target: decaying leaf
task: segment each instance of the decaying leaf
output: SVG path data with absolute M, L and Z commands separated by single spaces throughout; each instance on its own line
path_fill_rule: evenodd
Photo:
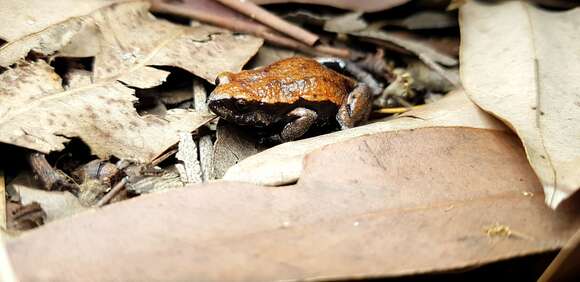
M 361 0 L 357 1 L 343 0 L 250 0 L 257 4 L 289 3 L 290 2 L 311 4 L 326 5 L 344 9 L 366 12 L 375 12 L 392 8 L 409 2 L 409 0 Z
M 131 1 L 105 7 L 85 17 L 70 19 L 50 26 L 33 34 L 39 36 L 53 28 L 73 33 L 68 43 L 79 47 L 78 41 L 87 37 L 82 34 L 86 32 L 98 38 L 99 48 L 81 51 L 86 55 L 96 56 L 92 73 L 78 72 L 71 81 L 76 82 L 63 89 L 60 77 L 46 64 L 40 61 L 9 70 L 0 75 L 0 111 L 2 115 L 0 129 L 4 133 L 0 141 L 44 152 L 61 149 L 69 137 L 81 137 L 99 157 L 106 158 L 112 154 L 120 158 L 135 159 L 144 162 L 149 161 L 178 140 L 177 131 L 192 131 L 212 118 L 205 113 L 181 110 L 168 111 L 163 118 L 149 116 L 139 117 L 132 106 L 136 99 L 133 95 L 134 91 L 122 84 L 140 88 L 152 87 L 161 84 L 170 72 L 151 67 L 152 65 L 175 66 L 185 69 L 213 83 L 218 73 L 225 70 L 238 71 L 256 51 L 262 43 L 261 39 L 245 35 L 235 35 L 220 29 L 203 25 L 192 27 L 180 26 L 156 19 L 147 12 L 148 4 L 142 1 Z M 0 57 L 12 63 L 16 58 L 10 56 L 11 52 L 1 49 Z M 32 1 L 29 5 L 37 4 L 45 9 L 58 7 L 44 1 Z M 46 42 L 34 41 L 40 45 L 63 38 L 52 34 L 47 34 Z M 71 29 L 67 24 L 73 20 L 82 27 Z M 4 45 L 19 44 L 19 38 Z M 91 78 L 79 79 L 79 75 L 85 77 L 90 74 Z
M 367 23 L 361 17 L 363 13 L 361 12 L 352 12 L 354 13 L 349 13 L 339 16 L 328 19 L 324 24 L 324 30 L 331 31 L 339 33 L 345 33 L 357 31 L 367 28 Z
M 228 169 L 239 162 L 248 157 L 256 154 L 263 150 L 263 148 L 258 147 L 256 138 L 246 133 L 238 127 L 220 120 L 217 126 L 216 135 L 216 141 L 213 150 L 213 157 L 214 163 L 212 177 L 217 179 L 222 178 Z
M 134 91 L 118 82 L 94 83 L 86 86 L 70 89 L 64 89 L 60 78 L 49 65 L 43 61 L 39 61 L 6 71 L 0 75 L 0 129 L 3 133 L 0 137 L 0 142 L 12 144 L 46 153 L 64 148 L 63 143 L 68 141 L 70 137 L 79 137 L 91 147 L 93 153 L 106 160 L 110 155 L 147 162 L 152 159 L 179 140 L 178 130 L 192 131 L 212 118 L 192 111 L 176 109 L 168 111 L 165 117 L 148 116 L 140 117 L 136 112 L 132 104 L 138 99 L 132 95 Z
M 39 204 L 42 209 L 46 214 L 46 221 L 49 222 L 76 214 L 77 213 L 87 210 L 87 208 L 81 205 L 80 200 L 68 191 L 47 191 L 42 189 L 29 173 L 23 173 L 9 183 L 8 188 L 14 192 L 22 205 L 28 205 L 35 202 Z
M 19 1 L 1 0 L 0 5 L 0 17 L 4 23 L 0 27 L 0 38 L 8 42 L 0 48 L 0 66 L 6 67 L 25 57 L 31 49 L 38 53 L 46 55 L 51 54 L 65 46 L 77 32 L 84 27 L 84 17 L 100 8 L 109 6 L 120 1 L 97 0 L 75 1 L 77 0 L 45 1 L 39 0 Z
M 494 5 L 468 1 L 461 9 L 461 35 L 462 41 L 461 64 L 461 77 L 467 93 L 476 104 L 498 117 L 512 127 L 522 140 L 528 157 L 544 188 L 547 204 L 554 209 L 580 187 L 580 72 L 580 9 L 564 12 L 550 12 L 535 7 L 525 2 L 506 2 Z
M 218 74 L 223 71 L 238 71 L 257 50 L 262 43 L 261 39 L 246 35 L 234 35 L 221 29 L 204 25 L 193 27 L 182 26 L 156 19 L 148 12 L 149 5 L 147 1 L 127 1 L 110 6 L 106 6 L 87 15 L 74 17 L 80 12 L 70 12 L 51 1 L 34 0 L 21 4 L 0 3 L 1 10 L 13 8 L 12 13 L 21 13 L 40 23 L 32 29 L 24 29 L 18 36 L 9 34 L 7 43 L 0 48 L 0 65 L 7 66 L 22 58 L 31 50 L 47 55 L 53 53 L 63 47 L 63 55 L 96 56 L 92 81 L 97 82 L 115 79 L 135 87 L 146 88 L 161 84 L 169 73 L 152 67 L 156 65 L 181 67 L 213 83 Z M 34 13 L 39 8 L 59 19 L 64 18 L 59 22 L 45 20 L 41 21 L 42 16 Z M 96 4 L 91 5 L 76 1 L 64 1 L 72 7 L 80 6 L 103 7 Z M 106 2 L 92 0 L 87 3 L 96 2 L 101 5 Z
M 438 50 L 437 46 L 433 46 L 432 43 L 424 39 L 414 36 L 409 33 L 381 30 L 371 27 L 363 30 L 351 32 L 349 34 L 356 36 L 370 39 L 373 43 L 381 44 L 381 41 L 403 49 L 415 55 L 422 60 L 428 60 L 447 66 L 453 66 L 458 64 L 458 60 L 442 51 Z
M 123 280 L 218 281 L 351 280 L 356 278 L 387 277 L 461 269 L 491 262 L 561 248 L 580 225 L 576 210 L 551 211 L 540 198 L 523 196 L 524 191 L 541 194 L 541 186 L 527 162 L 519 140 L 509 132 L 466 128 L 424 128 L 365 136 L 347 142 L 326 147 L 307 157 L 305 174 L 296 186 L 270 188 L 238 183 L 222 182 L 182 189 L 115 204 L 96 213 L 86 213 L 51 224 L 8 242 L 8 252 L 17 275 L 23 281 L 49 280 L 76 281 L 88 278 L 97 281 Z M 488 237 L 485 228 L 496 224 L 509 227 L 512 236 Z
M 302 140 L 290 142 L 279 145 L 247 158 L 228 170 L 224 176 L 226 180 L 247 182 L 265 185 L 280 185 L 295 182 L 303 171 L 303 159 L 306 154 L 326 145 L 351 139 L 359 136 L 381 132 L 426 127 L 466 127 L 505 130 L 502 124 L 476 107 L 465 95 L 461 90 L 449 94 L 444 98 L 421 109 L 411 111 L 396 119 L 378 122 L 346 130 Z
M 384 22 L 388 25 L 403 27 L 410 30 L 433 29 L 437 29 L 457 27 L 458 23 L 455 15 L 451 13 L 443 11 L 431 11 L 427 10 L 425 11 L 420 11 L 409 16 L 403 19 L 398 19 L 390 20 L 388 19 Z

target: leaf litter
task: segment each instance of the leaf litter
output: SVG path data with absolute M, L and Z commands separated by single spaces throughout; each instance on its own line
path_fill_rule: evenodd
M 443 11 L 466 3 L 428 3 L 421 1 L 363 1 L 355 7 L 341 1 L 317 1 L 321 6 L 293 1 L 254 1 L 260 3 L 288 3 L 257 6 L 250 1 L 151 1 L 151 9 L 167 21 L 151 16 L 148 2 L 133 0 L 75 2 L 68 0 L 54 4 L 36 1 L 1 3 L 12 26 L 0 27 L 0 79 L 9 83 L 0 86 L 0 96 L 7 104 L 0 129 L 11 131 L 0 142 L 22 146 L 38 183 L 19 187 L 17 175 L 31 175 L 24 169 L 7 169 L 8 194 L 7 204 L 8 230 L 1 235 L 13 237 L 48 222 L 47 228 L 26 232 L 9 247 L 16 263 L 25 255 L 11 248 L 34 250 L 35 244 L 68 250 L 68 258 L 44 252 L 41 259 L 61 262 L 77 257 L 76 251 L 109 261 L 121 258 L 116 268 L 101 264 L 94 269 L 116 269 L 108 272 L 94 272 L 85 265 L 74 268 L 95 279 L 109 279 L 108 274 L 137 279 L 176 278 L 206 277 L 210 280 L 259 280 L 387 277 L 462 268 L 559 248 L 578 224 L 565 204 L 554 214 L 541 205 L 537 181 L 523 157 L 521 146 L 502 123 L 479 109 L 463 92 L 457 76 L 458 62 L 465 71 L 464 53 L 459 61 L 457 13 Z M 269 148 L 259 143 L 255 131 L 216 120 L 207 107 L 207 96 L 219 73 L 263 66 L 290 56 L 342 57 L 324 59 L 331 68 L 372 86 L 375 107 L 370 123 L 359 127 L 296 141 Z M 76 234 L 78 251 L 42 241 L 61 227 Z M 139 256 L 140 266 L 147 265 L 147 271 L 131 273 L 132 247 L 169 255 L 149 265 L 150 256 Z M 201 256 L 205 263 L 169 274 L 161 270 Z M 33 279 L 37 270 L 52 276 L 50 261 L 22 274 L 22 263 L 17 263 L 20 278 Z M 232 254 L 251 264 L 244 270 L 224 268 L 223 262 L 232 259 Z M 282 265 L 265 263 L 253 254 L 273 251 Z M 229 182 L 233 180 L 268 185 L 297 184 L 280 189 Z M 127 238 L 113 227 L 126 220 L 131 229 Z M 100 248 L 80 241 L 94 235 L 105 244 Z M 97 212 L 64 218 L 90 208 Z M 155 194 L 161 191 L 170 192 L 124 201 L 142 194 Z M 379 256 L 366 245 L 386 250 Z M 417 249 L 426 237 L 430 248 Z M 214 184 L 184 185 L 220 179 Z M 88 225 L 102 227 L 92 231 L 81 228 Z M 272 246 L 271 241 L 297 243 Z M 393 261 L 400 263 L 385 270 L 384 266 Z M 145 227 L 137 217 L 149 218 Z M 182 250 L 185 241 L 193 252 Z M 74 270 L 65 277 L 79 277 Z M 83 262 L 81 257 L 65 265 Z M 473 87 L 466 87 L 473 100 Z M 461 245 L 468 238 L 471 248 Z M 330 132 L 330 128 L 309 136 Z M 355 262 L 344 257 L 359 257 Z M 426 249 L 432 252 L 416 256 Z

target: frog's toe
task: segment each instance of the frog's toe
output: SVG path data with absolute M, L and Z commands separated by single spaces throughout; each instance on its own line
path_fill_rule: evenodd
M 338 111 L 336 118 L 342 130 L 343 129 L 351 128 L 362 122 L 366 121 L 369 117 L 372 105 L 372 96 L 369 87 L 363 83 L 358 83 L 351 93 L 345 97 L 341 106 Z

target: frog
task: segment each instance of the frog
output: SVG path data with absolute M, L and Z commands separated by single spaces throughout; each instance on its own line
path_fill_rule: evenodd
M 268 133 L 264 140 L 274 143 L 282 143 L 299 139 L 312 129 L 325 127 L 331 124 L 337 124 L 340 129 L 348 129 L 365 122 L 369 116 L 372 104 L 372 96 L 368 86 L 336 71 L 311 58 L 297 56 L 280 60 L 270 65 L 249 70 L 244 70 L 237 73 L 229 72 L 222 72 L 217 76 L 215 89 L 211 92 L 208 98 L 208 106 L 210 110 L 222 119 L 240 126 L 252 128 Z

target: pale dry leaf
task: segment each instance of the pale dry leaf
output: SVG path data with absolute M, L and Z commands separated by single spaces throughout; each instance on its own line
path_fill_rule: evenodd
M 108 281 L 119 279 L 133 281 L 347 281 L 368 278 L 410 276 L 414 274 L 460 270 L 502 260 L 555 250 L 563 246 L 580 225 L 577 209 L 550 210 L 540 197 L 522 197 L 522 191 L 541 193 L 541 186 L 527 162 L 519 140 L 511 132 L 465 128 L 425 128 L 363 136 L 350 141 L 325 147 L 307 157 L 305 174 L 295 186 L 271 188 L 224 181 L 177 190 L 114 204 L 96 213 L 87 213 L 50 224 L 9 242 L 8 251 L 17 275 L 24 281 L 77 281 L 81 280 Z M 497 222 L 510 227 L 511 233 L 527 235 L 490 239 L 483 230 Z
M 42 208 L 46 213 L 47 217 L 47 222 L 53 221 L 85 211 L 88 209 L 81 204 L 77 197 L 66 191 L 48 191 L 32 188 L 17 184 L 13 184 L 15 189 L 19 194 L 23 205 L 26 205 L 35 202 L 39 203 Z
M 168 72 L 150 66 L 174 66 L 187 70 L 213 84 L 219 72 L 228 71 L 239 71 L 243 66 L 257 51 L 262 43 L 262 39 L 242 34 L 236 35 L 222 29 L 206 25 L 197 25 L 192 27 L 177 25 L 156 19 L 149 14 L 147 2 L 135 2 L 103 9 L 94 15 L 94 21 L 101 31 L 102 38 L 100 51 L 95 55 L 94 70 L 95 81 L 106 80 L 114 77 L 130 85 L 142 88 L 152 87 L 161 84 Z
M 352 12 L 354 13 L 349 13 L 328 19 L 324 24 L 324 30 L 331 31 L 339 33 L 345 33 L 357 31 L 365 29 L 368 26 L 365 20 L 360 17 L 364 14 L 361 12 Z
M 380 30 L 370 26 L 369 28 L 362 30 L 350 32 L 348 33 L 357 37 L 370 38 L 375 43 L 379 43 L 383 41 L 389 44 L 393 44 L 415 55 L 422 60 L 427 60 L 447 66 L 454 66 L 458 64 L 457 59 L 434 47 L 426 40 L 406 33 Z
M 139 117 L 132 104 L 138 99 L 133 94 L 133 90 L 116 81 L 97 83 L 64 90 L 60 78 L 49 65 L 43 61 L 39 61 L 6 71 L 0 75 L 0 129 L 3 133 L 0 137 L 0 142 L 12 144 L 46 153 L 64 148 L 63 144 L 73 137 L 80 137 L 91 148 L 93 153 L 104 159 L 112 155 L 119 157 L 147 162 L 178 141 L 178 130 L 191 131 L 204 124 L 213 116 L 202 115 L 193 111 L 176 109 L 168 111 L 165 117 L 147 116 Z
M 60 11 L 62 7 L 53 1 L 33 0 L 25 5 L 7 6 L 18 10 L 11 12 L 40 17 L 30 10 L 35 6 L 49 13 L 58 15 L 62 18 L 68 16 L 73 16 L 60 22 L 43 21 L 41 27 L 45 28 L 30 34 L 25 33 L 36 30 L 25 30 L 22 38 L 8 38 L 8 42 L 0 48 L 0 66 L 7 66 L 24 57 L 31 50 L 44 55 L 49 55 L 62 48 L 63 52 L 60 56 L 95 56 L 93 81 L 98 82 L 116 79 L 134 87 L 147 88 L 160 85 L 170 73 L 151 66 L 175 66 L 186 70 L 213 83 L 218 74 L 223 71 L 239 71 L 246 62 L 255 54 L 262 43 L 262 39 L 247 35 L 236 35 L 222 29 L 205 25 L 199 25 L 192 27 L 178 25 L 157 19 L 148 12 L 149 1 L 123 1 L 114 5 L 94 5 L 89 7 L 100 8 L 84 16 L 75 16 L 74 9 L 78 6 L 86 6 L 83 1 L 74 1 L 69 3 L 73 11 L 72 15 L 66 12 Z
M 0 17 L 4 23 L 0 27 L 0 38 L 8 42 L 0 47 L 0 66 L 8 66 L 23 58 L 32 50 L 40 54 L 49 55 L 66 45 L 77 32 L 83 28 L 85 16 L 99 9 L 123 1 L 93 0 L 86 0 L 82 1 L 72 0 L 47 1 L 39 0 L 15 1 L 7 0 L 0 0 Z
M 216 140 L 213 147 L 213 168 L 212 177 L 217 179 L 222 178 L 229 168 L 246 158 L 262 151 L 262 147 L 257 145 L 258 143 L 257 138 L 248 133 L 236 126 L 220 120 L 218 123 L 216 131 Z
M 179 132 L 180 140 L 178 147 L 178 151 L 176 154 L 176 158 L 181 161 L 183 165 L 184 171 L 179 171 L 181 178 L 184 183 L 202 183 L 202 175 L 201 166 L 198 160 L 198 153 L 197 146 L 189 132 Z
M 268 185 L 280 185 L 295 182 L 303 171 L 303 160 L 305 155 L 323 146 L 348 140 L 359 136 L 381 132 L 427 127 L 468 127 L 501 130 L 506 130 L 501 123 L 482 111 L 469 100 L 463 91 L 459 90 L 449 94 L 444 98 L 420 109 L 411 111 L 396 119 L 381 121 L 351 129 L 297 141 L 290 142 L 279 145 L 247 158 L 229 169 L 224 176 L 224 180 L 247 182 Z
M 580 8 L 564 12 L 554 12 L 546 11 L 524 2 L 507 2 L 496 4 L 485 4 L 470 0 L 461 9 L 461 79 L 470 98 L 483 109 L 498 117 L 512 127 L 522 140 L 531 164 L 543 184 L 547 204 L 554 208 L 580 188 L 580 79 Z

